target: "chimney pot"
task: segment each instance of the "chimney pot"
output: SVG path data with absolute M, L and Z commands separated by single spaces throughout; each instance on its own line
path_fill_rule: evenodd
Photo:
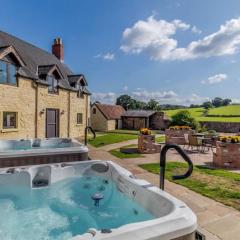
M 54 41 L 53 45 L 52 46 L 52 54 L 55 55 L 62 63 L 64 60 L 64 48 L 63 44 L 62 39 L 58 37 L 59 38 L 55 38 Z

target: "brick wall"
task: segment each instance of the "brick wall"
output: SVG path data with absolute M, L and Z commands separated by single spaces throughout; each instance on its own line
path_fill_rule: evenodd
M 240 168 L 240 144 L 236 143 L 223 143 L 219 141 L 218 141 L 216 145 L 216 153 L 214 153 L 213 158 L 213 162 L 216 166 L 221 167 Z
M 28 79 L 20 78 L 18 80 L 18 87 L 0 84 L 0 139 L 8 139 L 35 138 L 33 137 L 45 138 L 46 119 L 46 108 L 54 108 L 59 109 L 60 116 L 59 137 L 68 137 L 77 138 L 83 136 L 87 118 L 87 108 L 89 101 L 89 97 L 84 94 L 84 99 L 80 98 L 77 98 L 77 93 L 61 89 L 59 89 L 59 94 L 49 94 L 47 86 L 39 85 L 37 89 L 33 87 L 33 81 Z M 10 111 L 18 113 L 18 129 L 10 129 L 4 130 L 2 120 L 2 111 Z M 77 113 L 83 113 L 83 124 L 77 126 Z M 41 110 L 44 110 L 45 112 L 41 114 Z M 36 111 L 37 113 L 37 120 L 36 117 Z
M 203 126 L 207 127 L 207 129 L 212 130 L 214 130 L 218 132 L 235 133 L 236 133 L 240 132 L 240 122 L 213 122 L 207 121 L 203 121 L 199 123 Z

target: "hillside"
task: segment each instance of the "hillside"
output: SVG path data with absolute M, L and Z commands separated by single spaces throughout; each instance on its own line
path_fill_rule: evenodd
M 230 122 L 240 122 L 240 105 L 228 105 L 230 106 L 226 106 L 217 108 L 210 109 L 207 116 L 203 116 L 204 109 L 202 108 L 194 108 L 184 109 L 168 110 L 164 111 L 168 114 L 166 115 L 170 116 L 170 117 L 179 111 L 183 110 L 187 110 L 191 112 L 192 116 L 196 118 L 197 121 L 211 121 Z

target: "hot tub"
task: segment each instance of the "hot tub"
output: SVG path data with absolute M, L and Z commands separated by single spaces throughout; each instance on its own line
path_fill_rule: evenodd
M 92 160 L 88 161 L 61 164 L 32 166 L 23 168 L 2 169 L 0 173 L 0 239 L 31 239 L 87 240 L 91 239 L 126 240 L 164 240 L 176 239 L 193 240 L 195 231 L 197 227 L 196 217 L 192 211 L 182 202 L 144 180 L 134 178 L 130 172 L 112 162 Z
M 75 140 L 66 138 L 51 138 L 49 139 L 15 140 L 0 140 L 0 167 L 9 167 L 30 165 L 34 165 L 52 163 L 70 162 L 77 161 L 88 160 L 88 148 L 84 145 Z

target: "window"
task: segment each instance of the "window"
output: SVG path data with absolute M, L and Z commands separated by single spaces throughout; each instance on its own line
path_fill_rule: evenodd
M 79 90 L 77 93 L 77 97 L 80 98 L 82 98 L 83 100 L 84 96 L 83 92 Z
M 82 124 L 83 122 L 83 114 L 81 113 L 77 113 L 77 124 Z
M 96 114 L 96 108 L 93 108 L 93 114 Z
M 51 93 L 58 93 L 58 80 L 53 76 L 47 76 L 47 81 L 49 85 L 48 88 L 48 92 Z
M 3 129 L 12 129 L 17 128 L 17 113 L 15 112 L 3 112 Z
M 15 65 L 9 63 L 4 61 L 0 61 L 0 84 L 4 84 L 17 85 L 16 75 L 16 71 L 17 69 Z

